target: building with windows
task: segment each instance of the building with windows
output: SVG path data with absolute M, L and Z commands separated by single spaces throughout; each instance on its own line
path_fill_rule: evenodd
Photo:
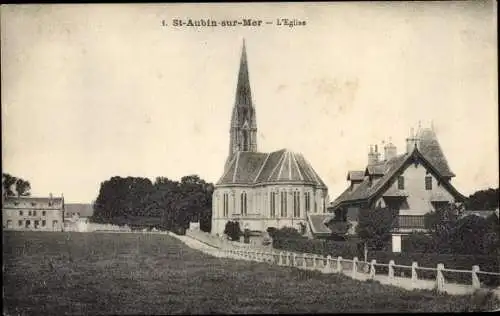
M 243 41 L 243 46 L 236 90 L 236 98 L 231 117 L 229 153 L 222 176 L 216 184 L 213 195 L 212 218 L 212 234 L 223 234 L 227 222 L 233 220 L 239 221 L 241 228 L 257 232 L 263 232 L 269 227 L 293 227 L 304 233 L 311 233 L 311 216 L 325 213 L 328 200 L 327 187 L 303 155 L 284 149 L 268 153 L 259 152 L 257 145 L 257 124 L 255 107 L 252 101 L 245 44 Z
M 84 231 L 88 231 L 88 227 L 90 223 L 90 218 L 93 213 L 93 205 L 84 203 L 69 203 L 65 204 L 64 225 L 64 231 L 78 231 L 82 232 Z
M 464 202 L 465 197 L 456 190 L 450 181 L 456 176 L 450 169 L 433 128 L 419 128 L 416 133 L 411 130 L 410 137 L 406 139 L 406 152 L 398 155 L 395 146 L 390 142 L 384 146 L 384 156 L 381 160 L 377 146 L 370 146 L 367 167 L 363 170 L 355 170 L 347 172 L 347 180 L 349 184 L 346 190 L 328 206 L 330 212 L 341 218 L 346 218 L 348 213 L 352 219 L 360 208 L 370 209 L 378 207 L 395 209 L 400 212 L 394 225 L 395 236 L 417 230 L 424 230 L 424 215 L 450 203 Z M 329 217 L 325 221 L 326 225 L 333 218 Z M 356 221 L 352 221 L 355 226 Z
M 28 230 L 51 231 L 63 231 L 64 205 L 64 197 L 53 197 L 51 193 L 49 197 L 28 197 L 24 196 L 18 197 L 3 197 L 2 210 L 3 229 L 7 230 Z

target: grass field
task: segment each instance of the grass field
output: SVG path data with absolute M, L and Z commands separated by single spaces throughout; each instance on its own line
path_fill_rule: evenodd
M 260 263 L 214 258 L 189 248 L 169 235 L 112 233 L 67 233 L 3 232 L 4 272 L 4 315 L 121 314 L 198 314 L 221 313 L 276 313 L 407 312 L 443 312 L 491 310 L 498 307 L 498 302 L 489 294 L 462 297 L 439 295 L 424 291 L 406 291 L 376 283 L 359 282 L 341 275 L 323 275 L 319 272 L 305 271 Z

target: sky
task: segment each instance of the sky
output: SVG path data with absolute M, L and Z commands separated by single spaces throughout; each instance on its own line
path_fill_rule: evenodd
M 177 180 L 186 175 L 195 174 L 210 182 L 216 182 L 222 174 L 229 147 L 229 129 L 243 38 L 246 42 L 251 88 L 257 116 L 259 151 L 267 152 L 285 148 L 302 153 L 326 183 L 332 200 L 345 189 L 347 171 L 365 168 L 369 145 L 391 140 L 402 154 L 410 128 L 433 126 L 455 177 L 451 183 L 464 195 L 499 185 L 498 152 L 497 3 L 492 1 L 448 2 L 369 2 L 241 4 L 163 4 L 1 5 L 2 171 L 31 181 L 33 196 L 64 195 L 66 202 L 89 203 L 97 197 L 100 183 L 114 176 L 166 177 Z M 174 27 L 171 20 L 188 18 L 220 21 L 247 18 L 275 22 L 257 27 Z M 275 25 L 278 18 L 297 19 L 307 24 L 293 27 Z

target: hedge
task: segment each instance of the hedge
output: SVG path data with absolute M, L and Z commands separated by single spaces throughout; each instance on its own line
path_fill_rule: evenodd
M 334 257 L 342 256 L 344 258 L 352 258 L 356 256 L 360 256 L 362 253 L 362 245 L 355 241 L 342 241 L 324 240 L 301 238 L 273 238 L 273 248 L 288 251 L 302 253 L 308 253 L 317 254 L 325 256 L 330 255 Z

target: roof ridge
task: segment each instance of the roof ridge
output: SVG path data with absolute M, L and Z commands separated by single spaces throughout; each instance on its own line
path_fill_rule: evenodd
M 266 158 L 263 163 L 258 173 L 257 172 L 257 176 L 255 177 L 253 182 L 255 183 L 259 177 L 263 170 L 271 154 L 272 153 L 267 153 L 266 156 L 267 154 Z
M 237 169 L 238 167 L 239 157 L 241 152 L 239 150 L 236 155 L 236 159 L 235 168 L 233 176 L 233 184 L 236 180 Z
M 289 170 L 289 179 L 291 182 L 292 178 L 292 169 L 291 158 L 292 154 L 290 151 L 288 156 Z
M 303 180 L 304 182 L 304 177 L 303 177 L 299 167 L 298 164 L 297 160 L 296 159 L 296 153 L 294 153 L 293 158 L 295 162 L 296 167 L 299 174 L 299 176 L 302 182 Z
M 233 156 L 229 163 L 227 167 L 227 169 L 222 176 L 218 182 L 222 181 L 229 172 L 233 163 L 235 160 L 237 155 L 233 155 Z
M 286 157 L 288 153 L 288 151 L 285 151 L 283 155 L 283 159 L 279 161 L 282 163 L 281 164 L 276 180 L 279 181 L 281 176 L 281 174 L 283 170 L 283 166 L 285 162 Z
M 270 180 L 276 169 L 278 167 L 284 156 L 284 151 L 282 154 L 281 152 L 281 156 L 280 159 L 271 172 L 267 180 L 267 181 L 271 181 Z M 279 152 L 278 150 L 277 152 Z

